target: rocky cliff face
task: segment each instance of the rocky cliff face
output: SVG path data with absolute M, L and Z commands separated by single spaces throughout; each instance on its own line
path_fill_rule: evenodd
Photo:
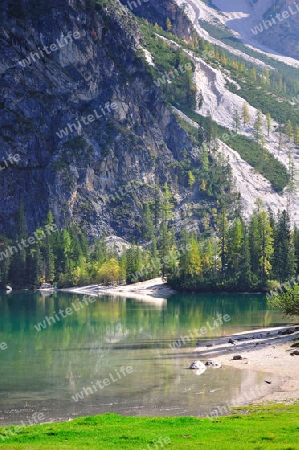
M 299 58 L 299 33 L 298 29 L 299 21 L 299 6 L 296 0 L 273 0 L 272 4 L 262 18 L 263 30 L 258 36 L 258 41 L 272 49 L 275 44 L 275 50 L 283 55 L 290 56 L 297 59 Z
M 171 31 L 176 35 L 188 42 L 191 41 L 194 34 L 194 29 L 190 21 L 178 6 L 174 0 L 134 0 L 130 1 L 126 0 L 120 0 L 122 4 L 126 6 L 137 16 L 143 17 L 153 24 L 157 23 L 161 27 L 166 30 L 167 28 L 167 20 L 169 20 L 169 26 L 171 26 Z
M 185 181 L 178 170 L 173 168 L 184 150 L 191 152 L 192 145 L 175 117 L 166 106 L 139 56 L 140 36 L 136 22 L 132 15 L 118 0 L 97 2 L 80 0 L 37 2 L 30 0 L 4 0 L 1 5 L 0 19 L 3 26 L 0 31 L 1 48 L 0 65 L 1 88 L 0 105 L 0 161 L 2 160 L 0 175 L 0 231 L 13 232 L 15 216 L 21 200 L 24 204 L 29 232 L 43 221 L 48 210 L 52 210 L 58 224 L 62 226 L 69 220 L 87 228 L 89 235 L 99 235 L 104 227 L 107 232 L 127 236 L 138 221 L 144 201 L 152 197 L 155 178 L 160 183 L 178 181 L 178 193 L 183 194 Z M 187 19 L 183 16 L 178 20 L 179 9 L 169 2 L 181 33 Z M 166 2 L 156 1 L 157 17 Z M 191 23 L 185 31 L 186 38 L 191 35 Z

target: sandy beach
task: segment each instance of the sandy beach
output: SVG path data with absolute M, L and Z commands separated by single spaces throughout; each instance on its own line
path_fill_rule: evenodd
M 271 388 L 264 394 L 257 393 L 256 398 L 252 398 L 251 402 L 255 403 L 276 402 L 293 402 L 299 400 L 299 355 L 290 356 L 293 351 L 299 350 L 299 348 L 290 347 L 293 343 L 299 343 L 299 326 L 290 326 L 286 327 L 268 328 L 241 333 L 221 338 L 199 346 L 192 352 L 195 359 L 204 361 L 208 359 L 217 361 L 224 365 L 245 370 L 251 370 L 264 372 L 268 373 L 265 383 Z M 239 355 L 243 358 L 239 360 L 233 360 L 234 355 Z M 289 332 L 293 334 L 284 335 L 285 332 Z M 240 405 L 247 403 L 240 401 Z M 233 343 L 227 342 L 231 339 Z
M 154 302 L 165 302 L 167 296 L 175 293 L 175 291 L 168 286 L 160 277 L 153 279 L 128 285 L 108 286 L 94 285 L 82 287 L 69 288 L 65 289 L 60 289 L 61 291 L 87 295 L 101 296 L 105 295 L 135 298 L 145 301 Z

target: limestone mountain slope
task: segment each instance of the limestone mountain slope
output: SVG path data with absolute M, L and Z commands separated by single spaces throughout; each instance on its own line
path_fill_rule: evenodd
M 199 35 L 210 42 L 228 50 L 232 55 L 241 56 L 245 60 L 261 67 L 267 67 L 263 59 L 253 58 L 244 52 L 226 44 L 215 38 L 202 28 L 198 20 L 202 19 L 216 27 L 231 26 L 237 32 L 237 25 L 232 26 L 235 22 L 239 24 L 239 30 L 238 37 L 243 37 L 245 41 L 247 28 L 240 25 L 242 18 L 246 18 L 248 26 L 252 26 L 273 3 L 273 1 L 251 3 L 246 0 L 225 2 L 221 0 L 216 0 L 212 2 L 219 9 L 214 9 L 201 0 L 176 1 L 183 9 L 193 23 Z M 299 205 L 298 201 L 299 187 L 298 183 L 299 177 L 299 161 L 296 146 L 289 141 L 287 147 L 294 160 L 295 176 L 297 182 L 296 191 L 290 200 L 287 191 L 283 196 L 275 193 L 267 180 L 256 173 L 256 178 L 252 176 L 252 168 L 224 143 L 221 144 L 221 148 L 225 155 L 230 157 L 233 173 L 238 190 L 241 192 L 245 214 L 252 212 L 256 198 L 262 198 L 266 205 L 271 207 L 275 211 L 288 208 L 293 221 L 299 223 Z M 211 115 L 212 119 L 217 123 L 233 130 L 233 115 L 235 110 L 241 112 L 244 100 L 241 88 L 236 95 L 228 89 L 227 84 L 232 81 L 227 73 L 213 67 L 205 61 L 198 57 L 194 59 L 196 66 L 194 77 L 198 93 L 201 97 L 200 107 L 196 111 L 205 116 Z M 282 152 L 279 146 L 279 133 L 275 132 L 278 126 L 277 122 L 273 120 L 273 126 L 268 137 L 265 127 L 263 131 L 266 141 L 267 149 L 280 161 L 287 167 L 288 163 L 287 151 Z M 242 126 L 239 133 L 252 138 L 254 121 L 258 110 L 249 103 L 248 107 L 251 120 L 246 127 Z M 297 66 L 299 62 L 296 60 L 275 55 L 280 61 Z M 266 52 L 267 56 L 273 56 L 270 49 L 270 53 Z M 272 66 L 267 66 L 274 70 Z
M 86 227 L 88 235 L 99 235 L 104 228 L 110 234 L 127 235 L 139 221 L 144 201 L 152 197 L 155 178 L 161 186 L 166 182 L 172 184 L 173 177 L 180 178 L 180 174 L 168 167 L 178 160 L 183 149 L 190 151 L 193 145 L 163 100 L 138 53 L 140 36 L 137 24 L 131 12 L 118 1 L 100 2 L 94 9 L 88 1 L 56 1 L 38 5 L 32 0 L 6 1 L 1 3 L 0 22 L 5 24 L 0 31 L 1 48 L 0 159 L 4 161 L 10 155 L 19 155 L 19 159 L 0 172 L 0 231 L 12 232 L 15 225 L 15 215 L 22 200 L 24 204 L 29 230 L 33 229 L 45 219 L 48 210 L 52 210 L 59 227 L 71 221 Z M 185 178 L 179 180 L 183 196 Z M 133 181 L 134 189 L 127 188 Z
M 164 40 L 170 49 L 174 46 L 194 64 L 193 82 L 197 98 L 202 98 L 193 109 L 204 116 L 210 114 L 216 123 L 232 129 L 232 113 L 243 104 L 243 96 L 228 91 L 227 82 L 233 82 L 228 75 L 162 35 L 167 29 L 187 44 L 198 42 L 196 32 L 211 42 L 223 45 L 200 26 L 198 20 L 202 15 L 227 23 L 227 17 L 199 0 L 158 0 L 129 2 L 121 0 L 56 0 L 50 3 L 37 3 L 32 0 L 3 0 L 0 9 L 0 20 L 4 24 L 0 31 L 0 160 L 10 162 L 2 165 L 0 175 L 0 230 L 13 235 L 16 223 L 16 214 L 22 201 L 25 207 L 28 231 L 32 231 L 43 222 L 49 209 L 53 212 L 55 220 L 60 227 L 73 222 L 85 228 L 89 236 L 99 236 L 103 232 L 130 240 L 140 230 L 142 209 L 145 203 L 153 200 L 156 184 L 161 188 L 166 182 L 171 188 L 175 211 L 174 216 L 177 229 L 186 224 L 200 229 L 200 219 L 197 213 L 200 208 L 212 208 L 217 198 L 207 198 L 197 187 L 189 187 L 187 163 L 192 166 L 195 143 L 178 117 L 184 117 L 179 108 L 175 111 L 165 99 L 150 70 L 155 66 L 155 58 L 147 48 L 146 41 L 140 30 L 140 16 L 156 27 L 156 40 Z M 278 195 L 266 179 L 259 175 L 252 177 L 252 168 L 220 140 L 220 152 L 229 156 L 237 189 L 241 192 L 244 211 L 247 216 L 253 209 L 255 200 L 262 196 L 266 204 L 276 211 L 287 206 L 287 197 Z M 267 140 L 268 149 L 287 166 L 286 156 L 279 152 L 277 132 L 272 131 Z M 272 66 L 262 60 L 230 47 L 230 52 L 265 69 Z M 252 136 L 253 118 L 250 124 L 239 132 L 248 137 Z M 250 106 L 251 118 L 256 114 L 256 107 Z

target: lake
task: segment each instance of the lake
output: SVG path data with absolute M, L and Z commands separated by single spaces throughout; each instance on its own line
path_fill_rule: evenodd
M 216 407 L 237 401 L 251 389 L 257 389 L 264 384 L 265 374 L 226 367 L 219 369 L 208 369 L 201 375 L 187 369 L 191 362 L 199 357 L 191 353 L 197 341 L 206 342 L 216 337 L 225 336 L 235 332 L 286 324 L 280 313 L 267 307 L 265 296 L 256 294 L 175 294 L 164 300 L 151 302 L 119 297 L 93 297 L 93 303 L 83 303 L 83 296 L 60 292 L 48 295 L 40 292 L 19 291 L 10 293 L 0 292 L 0 344 L 4 343 L 0 351 L 0 424 L 27 423 L 34 413 L 42 413 L 46 421 L 65 420 L 79 416 L 112 412 L 128 415 L 189 415 L 198 416 L 208 414 Z M 220 314 L 228 320 L 216 328 L 214 320 Z M 207 330 L 198 337 L 199 328 Z

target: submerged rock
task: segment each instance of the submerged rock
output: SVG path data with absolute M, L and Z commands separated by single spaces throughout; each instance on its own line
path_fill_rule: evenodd
M 288 335 L 293 334 L 296 330 L 293 328 L 289 328 L 285 330 L 280 333 L 282 335 Z
M 222 367 L 221 363 L 215 361 L 209 360 L 205 363 L 205 366 L 213 368 L 220 368 Z

